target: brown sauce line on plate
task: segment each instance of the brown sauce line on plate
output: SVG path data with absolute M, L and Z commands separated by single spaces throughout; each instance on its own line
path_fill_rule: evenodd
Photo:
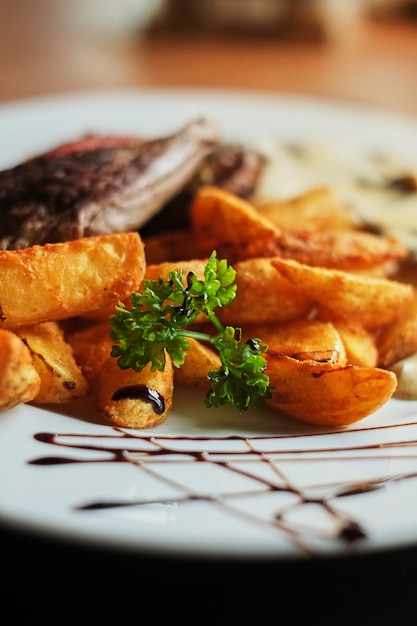
M 332 501 L 388 487 L 400 481 L 417 478 L 417 472 L 412 472 L 365 481 L 355 481 L 333 485 L 327 489 L 325 495 L 313 496 L 305 489 L 295 486 L 288 480 L 279 464 L 279 455 L 285 460 L 304 460 L 309 463 L 314 463 L 315 459 L 310 457 L 303 459 L 303 449 L 296 446 L 290 449 L 282 449 L 272 446 L 267 452 L 257 449 L 256 441 L 266 440 L 278 443 L 284 439 L 296 441 L 300 437 L 315 437 L 315 434 L 244 437 L 235 435 L 217 438 L 201 436 L 194 437 L 190 436 L 147 435 L 127 432 L 120 428 L 111 428 L 111 435 L 99 435 L 67 433 L 38 432 L 34 436 L 37 441 L 64 448 L 108 453 L 110 458 L 103 459 L 44 456 L 27 461 L 30 465 L 47 466 L 84 463 L 128 463 L 179 489 L 184 494 L 175 498 L 127 501 L 121 500 L 90 502 L 73 508 L 79 511 L 88 511 L 139 506 L 149 506 L 153 504 L 178 505 L 209 501 L 234 515 L 238 515 L 258 525 L 267 525 L 286 535 L 307 553 L 315 553 L 308 545 L 309 535 L 318 533 L 323 538 L 338 539 L 348 546 L 367 539 L 368 532 L 359 522 L 344 515 L 332 506 Z M 239 491 L 225 494 L 217 493 L 202 493 L 192 490 L 157 472 L 151 462 L 160 459 L 166 462 L 171 457 L 172 462 L 205 463 L 217 466 L 228 472 L 242 476 L 253 482 L 254 487 L 245 492 Z M 295 499 L 272 516 L 267 523 L 255 514 L 243 511 L 232 505 L 238 497 L 258 498 L 268 494 L 292 494 Z M 319 506 L 335 521 L 335 529 L 312 531 L 288 520 L 288 514 L 307 505 Z M 369 443 L 358 446 L 328 447 L 309 449 L 309 453 L 320 453 L 320 461 L 332 461 L 335 457 L 321 455 L 328 453 L 357 451 L 361 459 L 367 450 L 381 449 L 417 445 L 417 440 L 406 441 L 396 440 L 387 444 Z M 280 484 L 257 474 L 250 469 L 250 463 L 244 468 L 233 462 L 243 460 L 270 464 L 280 477 Z M 219 449 L 209 451 L 201 446 L 191 450 L 188 446 L 178 447 L 169 443 L 217 441 L 223 444 Z M 389 428 L 415 426 L 415 421 L 403 424 L 378 426 L 362 429 L 354 429 L 338 432 L 338 436 L 360 431 L 379 431 Z M 127 445 L 122 448 L 103 442 L 114 438 L 125 440 Z M 63 438 L 77 439 L 79 443 L 64 443 Z M 232 448 L 234 442 L 242 442 L 241 450 Z M 410 457 L 417 459 L 417 452 L 410 451 Z M 333 435 L 333 432 L 324 432 L 320 436 Z M 222 446 L 228 442 L 232 444 L 229 449 Z M 87 438 L 95 443 L 81 443 Z M 344 461 L 353 458 L 343 454 Z

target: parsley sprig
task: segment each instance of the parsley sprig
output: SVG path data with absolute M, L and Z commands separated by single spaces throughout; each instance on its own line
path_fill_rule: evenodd
M 242 329 L 229 326 L 224 327 L 215 314 L 215 309 L 230 304 L 236 296 L 237 287 L 235 283 L 236 271 L 224 260 L 218 260 L 215 250 L 211 255 L 205 267 L 203 280 L 198 279 L 194 272 L 189 272 L 184 280 L 183 270 L 169 272 L 169 280 L 159 279 L 153 281 L 145 279 L 142 292 L 134 292 L 131 297 L 131 307 L 127 308 L 121 301 L 116 307 L 116 313 L 110 317 L 110 337 L 116 342 L 111 353 L 121 369 L 130 368 L 139 372 L 149 363 L 152 371 L 164 371 L 167 352 L 175 367 L 182 367 L 190 345 L 187 337 L 211 343 L 220 355 L 221 365 L 220 370 L 211 370 L 208 375 L 210 386 L 205 402 L 207 407 L 220 407 L 230 403 L 241 412 L 252 406 L 263 407 L 272 394 L 266 370 L 266 359 L 262 356 L 268 348 L 258 337 L 242 342 Z M 189 327 L 202 315 L 211 322 L 216 331 L 212 336 Z

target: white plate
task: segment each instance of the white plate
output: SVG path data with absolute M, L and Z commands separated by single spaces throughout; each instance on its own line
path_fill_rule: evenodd
M 22 528 L 79 543 L 122 548 L 155 554 L 224 557 L 307 558 L 312 555 L 340 555 L 371 552 L 417 544 L 417 402 L 392 400 L 378 412 L 344 431 L 334 432 L 303 425 L 269 412 L 253 411 L 241 416 L 232 410 L 205 409 L 200 395 L 177 389 L 173 411 L 165 423 L 149 431 L 119 431 L 99 423 L 93 399 L 66 406 L 37 408 L 25 405 L 0 414 L 0 520 Z M 0 167 L 7 167 L 27 156 L 87 132 L 162 134 L 197 116 L 208 115 L 219 120 L 225 139 L 250 140 L 268 134 L 280 139 L 354 141 L 360 146 L 395 150 L 401 155 L 417 158 L 417 121 L 364 107 L 292 97 L 208 92 L 154 90 L 79 94 L 7 104 L 0 107 Z

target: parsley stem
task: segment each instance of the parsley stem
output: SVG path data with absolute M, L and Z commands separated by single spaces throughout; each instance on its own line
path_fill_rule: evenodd
M 180 336 L 182 336 L 196 339 L 196 340 L 208 342 L 214 344 L 215 340 L 215 337 L 207 333 L 205 333 L 197 331 L 190 330 L 186 330 L 182 329 L 184 330 L 179 330 L 177 334 Z

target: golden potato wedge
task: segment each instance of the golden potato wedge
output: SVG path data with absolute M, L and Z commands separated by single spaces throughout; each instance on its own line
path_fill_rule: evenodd
M 97 236 L 63 243 L 49 244 L 18 250 L 0 250 L 0 326 L 9 329 L 36 324 L 45 321 L 55 321 L 82 314 L 84 312 L 108 306 L 127 296 L 138 287 L 144 275 L 145 266 L 144 247 L 138 233 L 118 233 L 120 234 Z
M 27 346 L 32 356 L 33 363 L 40 377 L 41 382 L 39 391 L 32 401 L 34 404 L 55 403 L 64 403 L 76 398 L 85 397 L 89 392 L 89 385 L 74 357 L 71 346 L 65 340 L 63 331 L 57 322 L 46 322 L 28 327 L 19 327 L 15 332 Z
M 184 260 L 168 262 L 164 262 L 156 264 L 147 264 L 145 271 L 144 279 L 152 280 L 157 280 L 161 277 L 164 280 L 168 280 L 170 271 L 183 271 L 183 284 L 186 285 L 187 274 L 191 271 L 195 273 L 198 278 L 204 278 L 204 270 L 208 259 L 192 259 L 190 260 Z M 115 307 L 113 303 L 111 306 L 92 311 L 87 312 L 82 316 L 88 319 L 99 322 L 107 322 L 110 316 L 115 313 Z M 130 308 L 131 293 L 129 297 L 120 299 L 127 308 Z M 143 285 L 142 281 L 137 290 L 141 290 Z
M 174 383 L 183 385 L 196 387 L 209 390 L 208 373 L 212 370 L 218 370 L 221 366 L 221 361 L 218 354 L 204 344 L 192 338 L 187 338 L 190 344 L 190 347 L 186 355 L 184 364 L 179 368 L 174 368 Z
M 382 236 L 367 232 L 355 231 L 321 230 L 313 231 L 298 230 L 286 231 L 281 235 L 280 242 L 281 256 L 297 260 L 302 263 L 318 266 L 343 269 L 350 271 L 363 271 L 384 268 L 391 272 L 392 264 L 405 259 L 408 255 L 408 250 L 394 238 Z
M 382 329 L 379 335 L 377 343 L 378 355 L 378 366 L 387 368 L 391 366 L 395 363 L 417 352 L 417 296 L 413 303 L 408 307 L 404 309 L 399 320 L 396 323 Z
M 169 280 L 169 273 L 172 271 L 178 271 L 182 270 L 184 279 L 184 284 L 186 284 L 186 277 L 189 272 L 194 272 L 198 278 L 204 278 L 204 271 L 208 258 L 197 258 L 188 260 L 182 259 L 175 262 L 165 262 L 157 264 L 147 264 L 145 272 L 144 278 L 150 280 L 157 280 L 160 276 L 165 280 Z
M 341 270 L 310 266 L 293 260 L 275 258 L 270 260 L 271 266 L 275 268 L 281 277 L 285 278 L 326 309 L 331 318 L 331 311 L 339 318 L 358 322 L 367 329 L 375 329 L 391 324 L 400 319 L 402 313 L 415 303 L 416 293 L 412 286 L 381 277 L 374 277 L 346 272 Z
M 338 332 L 332 323 L 319 320 L 302 319 L 278 324 L 256 324 L 245 326 L 242 330 L 242 340 L 247 340 L 254 337 L 259 338 L 268 346 L 267 355 L 286 355 L 301 360 L 327 361 L 340 364 L 346 364 L 346 355 L 344 345 Z
M 267 402 L 270 407 L 278 410 L 302 422 L 329 427 L 340 427 L 354 423 L 370 415 L 385 404 L 392 397 L 397 385 L 396 375 L 387 370 L 349 365 L 343 366 L 336 364 L 297 360 L 287 356 L 267 356 L 267 365 L 266 372 L 270 378 L 270 383 L 274 388 L 274 395 Z
M 258 322 L 263 323 L 278 323 L 307 316 L 313 304 L 313 300 L 302 290 L 280 275 L 270 264 L 270 258 L 263 259 L 252 259 L 234 264 L 236 272 L 237 295 L 234 301 L 226 307 L 216 310 L 216 314 L 224 324 L 239 325 L 249 324 Z M 203 278 L 207 259 L 194 259 L 147 265 L 144 278 L 151 280 L 156 280 L 160 277 L 167 281 L 170 272 L 183 270 L 184 284 L 189 271 L 193 271 L 198 278 Z M 114 306 L 102 310 L 90 312 L 85 315 L 89 318 L 105 321 L 114 311 Z M 129 308 L 130 297 L 122 301 Z M 201 317 L 198 321 L 205 321 Z
M 369 331 L 358 324 L 351 324 L 345 321 L 337 321 L 333 320 L 333 324 L 339 334 L 344 346 L 347 364 L 350 364 L 365 367 L 376 367 L 379 365 L 378 358 L 378 351 L 375 337 L 375 333 Z
M 328 187 L 315 187 L 290 199 L 255 202 L 254 205 L 261 215 L 280 228 L 300 228 L 300 225 L 317 230 L 357 230 L 360 226 L 356 217 L 338 201 L 332 189 Z
M 313 304 L 313 299 L 305 289 L 300 288 L 277 271 L 271 264 L 271 259 L 251 259 L 234 264 L 237 274 L 236 279 L 237 293 L 233 302 L 226 307 L 215 311 L 218 316 L 225 325 L 243 326 L 255 323 L 279 323 L 306 317 Z
M 145 428 L 154 426 L 164 421 L 168 415 L 172 406 L 173 394 L 173 367 L 171 359 L 167 354 L 165 371 L 151 372 L 149 365 L 139 373 L 129 369 L 120 369 L 115 358 L 111 356 L 113 341 L 107 334 L 110 326 L 106 323 L 102 323 L 69 336 L 68 339 L 73 349 L 75 357 L 96 396 L 99 410 L 106 422 L 128 428 Z
M 39 393 L 41 382 L 40 377 L 33 363 L 31 354 L 28 348 L 18 336 L 10 331 L 0 329 L 0 410 L 6 409 L 10 409 L 20 404 L 31 401 Z
M 247 240 L 242 239 L 237 242 L 221 244 L 217 246 L 219 255 L 226 257 L 232 262 L 257 257 L 280 257 L 286 259 L 292 259 L 300 263 L 327 268 L 341 269 L 346 271 L 365 272 L 385 276 L 393 271 L 393 265 L 407 256 L 408 252 L 404 247 L 393 239 L 359 231 L 339 231 L 298 229 L 300 230 L 283 230 L 278 237 L 259 237 Z
M 148 265 L 152 265 L 167 262 L 174 262 L 184 260 L 202 258 L 208 258 L 212 251 L 212 247 L 208 243 L 206 238 L 202 239 L 198 237 L 189 230 L 182 231 L 166 232 L 144 239 L 146 261 Z
M 191 230 L 196 237 L 207 240 L 214 247 L 223 242 L 237 242 L 244 240 L 260 238 L 262 239 L 277 236 L 281 231 L 258 212 L 251 203 L 229 192 L 217 187 L 205 186 L 199 189 L 195 196 L 190 209 Z

